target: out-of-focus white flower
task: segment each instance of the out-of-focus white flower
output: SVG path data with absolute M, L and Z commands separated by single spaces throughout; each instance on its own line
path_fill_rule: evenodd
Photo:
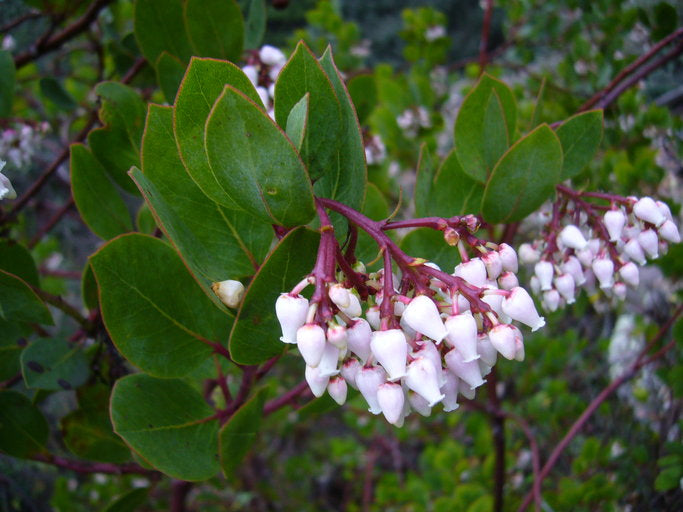
M 283 66 L 286 62 L 286 58 L 283 52 L 279 49 L 275 47 L 268 45 L 264 45 L 259 52 L 259 57 L 262 62 L 267 65 L 272 66 Z
M 0 200 L 5 199 L 13 199 L 17 197 L 16 192 L 13 187 L 9 179 L 1 172 L 0 173 Z M 6 163 L 0 159 L 0 172 L 2 171 Z
M 446 31 L 444 26 L 440 25 L 435 25 L 427 28 L 425 33 L 425 37 L 426 41 L 431 42 L 446 36 Z

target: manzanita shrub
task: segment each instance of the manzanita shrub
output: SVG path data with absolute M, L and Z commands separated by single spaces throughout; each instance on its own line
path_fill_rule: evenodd
M 490 414 L 496 429 L 495 509 L 501 511 L 505 471 L 504 418 L 518 423 L 530 440 L 534 458 L 521 508 L 542 502 L 540 485 L 561 452 L 552 452 L 542 471 L 532 428 L 524 419 L 501 408 L 496 364 L 509 359 L 520 376 L 538 370 L 536 341 L 552 346 L 566 341 L 539 336 L 555 322 L 566 325 L 557 312 L 590 295 L 600 308 L 617 307 L 642 284 L 642 267 L 680 242 L 675 205 L 648 195 L 621 195 L 578 180 L 596 158 L 604 132 L 603 110 L 587 107 L 550 123 L 542 121 L 540 93 L 532 117 L 518 103 L 521 93 L 487 72 L 485 47 L 479 73 L 459 102 L 451 130 L 437 110 L 449 93 L 423 80 L 448 57 L 444 15 L 429 9 L 406 12 L 406 55 L 412 70 L 397 77 L 386 67 L 348 79 L 337 67 L 331 46 L 318 56 L 301 40 L 287 58 L 281 50 L 261 43 L 265 26 L 263 2 L 138 0 L 132 4 L 134 39 L 115 43 L 140 54 L 129 73 L 118 73 L 94 86 L 100 109 L 49 172 L 24 191 L 0 166 L 0 196 L 4 206 L 0 261 L 0 450 L 11 457 L 47 463 L 76 472 L 142 475 L 156 487 L 162 474 L 175 479 L 169 506 L 181 511 L 190 483 L 225 477 L 229 483 L 237 478 L 270 415 L 284 425 L 269 436 L 282 437 L 309 417 L 321 422 L 339 406 L 354 418 L 361 437 L 369 426 L 392 436 L 443 415 Z M 38 238 L 27 242 L 17 221 L 20 211 L 68 155 L 71 199 L 84 223 L 103 242 L 88 258 L 82 273 L 80 306 L 73 307 L 45 283 L 30 251 L 62 216 L 55 218 Z M 338 31 L 346 73 L 364 57 L 354 25 L 346 25 L 330 5 L 323 1 L 310 16 L 315 30 Z M 49 39 L 23 54 L 1 53 L 0 114 L 11 113 L 15 70 L 50 50 Z M 38 144 L 33 138 L 47 127 L 30 123 L 5 130 L 8 150 L 0 158 L 19 168 Z M 650 344 L 610 385 L 612 391 L 671 348 Z M 464 487 L 461 495 L 417 508 L 445 510 L 466 503 L 484 511 L 494 501 Z M 45 78 L 39 83 L 44 96 L 67 110 L 77 102 L 56 80 Z M 115 502 L 107 510 L 146 510 L 147 481 Z M 377 490 L 377 508 L 392 503 L 391 493 L 403 485 L 381 478 Z M 64 392 L 72 402 L 66 413 L 55 414 L 45 403 Z M 442 446 L 454 468 L 465 459 L 460 447 Z M 679 459 L 666 459 L 667 483 L 679 469 Z M 129 85 L 137 73 L 146 73 L 147 90 Z M 93 1 L 83 17 L 95 14 L 109 2 Z M 656 344 L 680 312 L 680 306 L 652 341 Z M 116 66 L 126 58 L 121 48 L 112 53 Z M 436 464 L 427 449 L 424 467 Z M 586 409 L 594 413 L 606 395 Z M 399 171 L 412 159 L 416 170 Z M 391 214 L 387 198 L 398 200 Z M 386 168 L 392 157 L 399 170 Z M 71 333 L 68 318 L 79 324 Z

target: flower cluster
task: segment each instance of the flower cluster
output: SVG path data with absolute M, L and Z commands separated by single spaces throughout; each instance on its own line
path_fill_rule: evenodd
M 544 227 L 543 238 L 520 246 L 519 254 L 521 262 L 533 265 L 534 273 L 529 284 L 535 294 L 542 294 L 542 304 L 545 310 L 552 312 L 563 306 L 574 302 L 577 288 L 582 287 L 592 290 L 597 286 L 607 295 L 623 301 L 626 296 L 628 286 L 635 288 L 639 285 L 639 266 L 645 265 L 648 258 L 655 259 L 667 250 L 668 244 L 680 242 L 681 238 L 668 206 L 649 197 L 638 198 L 586 192 L 581 193 L 562 186 L 558 190 L 558 200 L 553 204 L 551 213 L 546 213 L 547 222 Z M 610 204 L 599 204 L 588 199 L 606 201 Z
M 16 198 L 16 193 L 9 179 L 1 172 L 7 162 L 0 160 L 0 200 L 5 199 L 12 199 Z
M 17 168 L 21 168 L 29 164 L 40 146 L 43 135 L 49 128 L 48 123 L 42 123 L 35 127 L 24 123 L 15 123 L 9 127 L 4 129 L 0 137 L 0 155 L 2 155 Z
M 283 52 L 277 48 L 269 45 L 264 45 L 261 49 L 250 54 L 247 60 L 247 64 L 242 69 L 252 83 L 255 87 L 270 117 L 274 119 L 274 112 L 273 107 L 275 82 L 279 73 L 287 60 Z
M 399 115 L 396 120 L 398 125 L 401 129 L 406 137 L 411 138 L 415 138 L 421 128 L 428 129 L 432 127 L 432 121 L 428 110 L 422 106 L 418 106 L 406 110 Z
M 367 165 L 380 164 L 386 159 L 387 153 L 386 148 L 380 136 L 378 135 L 364 134 L 364 148 Z
M 326 392 L 341 405 L 345 402 L 349 386 L 360 391 L 373 414 L 383 414 L 389 423 L 400 427 L 411 410 L 427 417 L 439 402 L 447 412 L 458 408 L 458 393 L 471 399 L 496 362 L 498 353 L 508 359 L 524 360 L 523 334 L 511 321 L 519 321 L 535 330 L 546 324 L 537 312 L 530 296 L 519 284 L 516 275 L 518 267 L 517 253 L 509 245 L 486 242 L 472 235 L 480 225 L 474 216 L 377 223 L 335 201 L 318 199 L 319 204 L 344 215 L 375 239 L 384 254 L 384 268 L 374 273 L 366 273 L 364 265 L 339 248 L 324 210 L 318 207 L 323 227 L 316 265 L 311 274 L 275 302 L 276 314 L 282 329 L 282 342 L 296 345 L 306 364 L 305 377 L 313 394 L 319 398 Z M 408 257 L 384 234 L 386 230 L 417 225 L 443 230 L 446 243 L 458 247 L 462 260 L 450 275 L 424 259 Z M 315 288 L 310 300 L 301 294 L 309 284 Z M 392 273 L 392 259 L 400 271 L 400 277 Z

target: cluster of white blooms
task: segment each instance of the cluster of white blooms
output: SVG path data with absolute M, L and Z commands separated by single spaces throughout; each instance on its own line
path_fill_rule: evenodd
M 364 138 L 364 146 L 366 161 L 368 165 L 379 164 L 385 160 L 387 155 L 386 148 L 380 136 L 378 135 L 370 135 Z
M 431 42 L 446 37 L 446 30 L 444 26 L 440 25 L 435 25 L 427 28 L 425 33 L 425 37 L 426 41 Z
M 667 250 L 669 243 L 679 243 L 681 238 L 668 206 L 649 197 L 628 197 L 614 201 L 604 213 L 595 213 L 594 205 L 581 201 L 577 203 L 569 201 L 561 218 L 558 214 L 549 219 L 545 232 L 545 237 L 532 243 L 522 244 L 519 249 L 520 262 L 534 266 L 534 273 L 529 284 L 533 292 L 542 295 L 542 304 L 545 310 L 552 312 L 565 305 L 574 303 L 577 288 L 595 289 L 596 284 L 607 295 L 622 300 L 626 297 L 628 285 L 635 288 L 639 285 L 639 266 L 645 265 L 648 258 L 655 259 Z M 563 222 L 570 218 L 574 223 Z
M 0 200 L 5 199 L 12 199 L 16 198 L 16 193 L 9 179 L 1 172 L 7 162 L 0 160 Z
M 2 131 L 0 138 L 0 154 L 10 162 L 14 167 L 19 168 L 23 167 L 29 164 L 39 148 L 44 134 L 49 128 L 49 124 L 43 122 L 35 128 L 29 124 L 21 123 L 15 123 L 13 126 Z
M 432 127 L 431 117 L 429 111 L 424 106 L 417 106 L 406 110 L 400 115 L 396 119 L 398 125 L 401 129 L 406 137 L 415 139 L 421 127 L 427 129 Z
M 496 362 L 498 353 L 507 359 L 524 360 L 523 334 L 511 321 L 517 321 L 536 330 L 545 325 L 527 291 L 520 287 L 516 275 L 518 264 L 516 251 L 507 244 L 483 243 L 476 238 L 478 257 L 468 258 L 461 242 L 457 242 L 464 258 L 451 275 L 442 271 L 433 263 L 417 263 L 406 269 L 400 279 L 392 274 L 387 285 L 384 270 L 361 276 L 372 292 L 364 301 L 358 291 L 341 280 L 324 284 L 324 300 L 307 299 L 300 293 L 307 285 L 318 284 L 313 274 L 276 300 L 275 310 L 282 329 L 281 341 L 296 345 L 306 364 L 305 377 L 312 392 L 318 398 L 326 392 L 340 405 L 345 402 L 349 385 L 359 391 L 373 414 L 383 414 L 388 422 L 400 427 L 412 410 L 426 417 L 439 402 L 447 413 L 458 408 L 458 393 L 471 400 Z M 317 313 L 323 301 L 335 312 L 329 320 L 322 321 Z M 386 289 L 393 289 L 389 307 L 383 306 Z M 397 290 L 392 283 L 401 283 Z
M 282 51 L 275 47 L 269 45 L 265 45 L 257 52 L 255 52 L 249 57 L 248 62 L 242 69 L 252 83 L 255 87 L 270 117 L 274 118 L 273 104 L 274 96 L 275 82 L 279 73 L 287 61 L 286 57 Z

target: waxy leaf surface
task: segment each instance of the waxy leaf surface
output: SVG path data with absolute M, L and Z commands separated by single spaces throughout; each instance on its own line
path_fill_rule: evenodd
M 69 390 L 77 388 L 87 381 L 89 374 L 89 366 L 88 361 L 82 349 L 77 345 L 61 339 L 40 338 L 25 348 L 21 355 L 22 373 L 27 387 L 48 390 Z

